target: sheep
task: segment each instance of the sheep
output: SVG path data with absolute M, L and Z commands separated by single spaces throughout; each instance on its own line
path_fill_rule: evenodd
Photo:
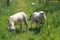
M 28 29 L 27 17 L 25 13 L 23 12 L 19 12 L 9 17 L 8 22 L 11 30 L 15 30 L 16 28 L 15 27 L 19 22 L 20 26 L 20 30 L 22 30 L 22 22 L 24 22 L 26 26 L 26 32 Z
M 46 20 L 46 16 L 44 11 L 37 11 L 39 12 L 35 12 L 30 16 L 31 18 L 31 27 L 32 29 L 32 24 L 35 23 L 36 23 L 38 27 L 40 24 L 44 24 Z

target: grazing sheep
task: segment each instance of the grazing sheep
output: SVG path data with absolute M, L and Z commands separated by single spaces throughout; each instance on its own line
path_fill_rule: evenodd
M 31 18 L 31 26 L 32 28 L 32 24 L 35 22 L 37 25 L 38 27 L 40 24 L 44 24 L 46 20 L 46 16 L 44 12 L 42 11 L 37 11 L 39 12 L 35 12 L 30 16 Z
M 15 27 L 18 22 L 20 25 L 20 31 L 22 28 L 22 22 L 24 22 L 26 26 L 26 30 L 27 32 L 28 25 L 27 21 L 27 17 L 25 13 L 23 12 L 19 12 L 9 17 L 8 22 L 11 30 L 15 30 Z

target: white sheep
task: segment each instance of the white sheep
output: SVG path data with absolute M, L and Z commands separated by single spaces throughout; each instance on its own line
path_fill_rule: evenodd
M 20 31 L 22 28 L 22 22 L 24 22 L 26 26 L 26 30 L 27 32 L 28 25 L 27 21 L 27 17 L 25 13 L 23 12 L 19 12 L 9 17 L 8 22 L 10 26 L 11 31 L 12 30 L 15 30 L 16 23 L 17 25 L 19 22 L 20 26 Z
M 32 24 L 35 22 L 37 25 L 38 27 L 40 24 L 44 24 L 46 20 L 46 16 L 44 12 L 42 11 L 37 11 L 39 12 L 34 12 L 31 16 L 31 26 L 32 28 Z

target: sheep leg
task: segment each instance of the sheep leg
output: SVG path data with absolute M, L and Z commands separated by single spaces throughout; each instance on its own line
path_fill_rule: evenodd
M 26 31 L 28 31 L 28 24 L 26 22 Z
M 25 15 L 23 19 L 26 26 L 26 31 L 28 31 L 28 25 L 26 16 Z
M 26 26 L 26 31 L 28 31 L 28 25 L 27 21 L 24 21 L 24 22 Z
M 20 32 L 22 29 L 22 23 L 20 23 Z
M 37 23 L 37 27 L 39 27 L 39 23 Z

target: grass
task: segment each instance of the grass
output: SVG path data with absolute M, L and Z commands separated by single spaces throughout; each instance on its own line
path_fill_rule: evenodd
M 0 12 L 0 40 L 60 40 L 60 3 L 52 3 L 46 4 L 46 2 L 41 3 L 43 2 L 39 3 L 38 0 L 29 0 L 31 1 L 25 0 L 13 0 L 11 4 L 7 6 L 0 3 L 0 9 L 1 7 Z M 10 32 L 8 28 L 8 20 L 9 16 L 15 14 L 17 12 L 19 12 L 24 11 L 27 15 L 28 19 L 29 17 L 34 11 L 39 11 L 37 10 L 42 10 L 46 12 L 47 19 L 45 25 L 44 24 L 43 28 L 39 29 L 38 27 L 38 30 L 36 24 L 33 25 L 33 31 L 29 30 L 28 32 L 24 32 L 25 29 L 26 31 L 24 23 L 23 24 L 22 32 L 19 32 L 19 27 L 17 27 L 18 32 L 17 30 L 15 37 L 13 34 L 13 32 Z M 29 24 L 28 29 L 30 29 L 31 24 L 30 26 L 31 21 L 28 21 L 28 26 Z M 34 2 L 37 4 L 34 6 L 32 6 L 31 3 Z

